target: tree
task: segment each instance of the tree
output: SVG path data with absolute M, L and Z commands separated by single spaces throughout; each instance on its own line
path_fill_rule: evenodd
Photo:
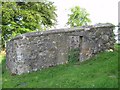
M 47 1 L 46 0 L 42 2 L 2 2 L 2 45 L 3 49 L 5 47 L 5 43 L 9 40 L 17 35 L 22 34 L 27 32 L 31 32 L 41 30 L 45 30 L 47 28 L 51 28 L 49 27 L 55 26 L 56 22 L 56 18 L 57 16 L 55 12 L 56 11 L 56 7 L 53 4 L 53 2 Z
M 89 14 L 90 13 L 87 13 L 86 9 L 82 8 L 78 7 L 80 6 L 76 6 L 70 9 L 71 10 L 71 14 L 68 14 L 68 18 L 69 16 L 68 20 L 67 25 L 70 25 L 70 27 L 73 27 L 86 25 L 92 21 L 88 18 Z

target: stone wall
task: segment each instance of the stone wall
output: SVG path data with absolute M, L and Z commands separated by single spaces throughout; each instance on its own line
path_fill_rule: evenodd
M 106 50 L 115 48 L 113 46 L 115 42 L 113 31 L 114 27 L 114 25 L 107 23 L 105 24 L 99 24 L 88 26 L 77 27 L 73 28 L 63 29 L 50 30 L 41 32 L 35 32 L 23 34 L 16 37 L 11 40 L 7 43 L 6 52 L 6 62 L 7 68 L 12 72 L 10 73 L 19 74 L 35 71 L 52 66 L 58 65 L 59 64 L 63 64 L 68 62 L 68 51 L 71 49 L 79 48 L 79 61 L 81 61 L 81 62 L 86 60 L 98 53 Z

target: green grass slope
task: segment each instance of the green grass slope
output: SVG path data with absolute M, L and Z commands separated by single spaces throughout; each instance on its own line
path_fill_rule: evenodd
M 118 86 L 118 47 L 120 46 L 116 45 L 115 48 L 116 49 L 112 52 L 103 52 L 97 55 L 89 60 L 82 63 L 77 62 L 65 64 L 66 65 L 60 65 L 55 67 L 51 67 L 40 71 L 34 72 L 27 74 L 12 76 L 10 74 L 8 70 L 6 70 L 5 65 L 5 58 L 1 57 L 3 70 L 2 73 L 2 79 L 3 83 L 2 84 L 2 88 L 117 88 Z

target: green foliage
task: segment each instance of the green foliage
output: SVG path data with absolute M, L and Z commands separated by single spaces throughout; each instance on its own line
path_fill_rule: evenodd
M 76 7 L 71 8 L 71 14 L 68 14 L 69 17 L 68 20 L 67 24 L 71 26 L 69 27 L 81 26 L 86 25 L 92 21 L 88 18 L 89 14 L 89 12 L 88 14 L 85 8 L 81 8 L 78 6 L 74 6 Z
M 68 55 L 68 59 L 69 63 L 78 62 L 79 60 L 79 52 L 80 54 L 79 48 L 75 48 L 77 49 L 73 49 L 69 50 Z
M 44 29 L 49 28 L 55 25 L 56 23 L 56 16 L 57 16 L 55 12 L 56 11 L 56 7 L 53 4 L 53 2 L 45 1 L 41 2 L 2 2 L 2 41 L 3 47 L 5 47 L 5 43 L 9 40 L 17 35 L 22 34 L 27 32 L 31 32 L 41 30 L 46 30 Z
M 40 71 L 34 72 L 27 74 L 18 75 L 14 76 L 11 76 L 8 70 L 6 70 L 5 65 L 5 58 L 0 58 L 4 60 L 2 60 L 3 71 L 2 72 L 2 87 L 5 88 L 118 88 L 118 53 L 120 50 L 117 48 L 119 47 L 120 49 L 120 45 L 118 46 L 116 44 L 115 49 L 113 52 L 103 52 L 94 57 L 89 60 L 82 63 L 73 63 L 61 65 L 54 67 L 48 68 Z

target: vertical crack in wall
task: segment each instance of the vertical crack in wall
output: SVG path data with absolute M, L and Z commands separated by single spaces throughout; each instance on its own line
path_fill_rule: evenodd
M 80 49 L 79 54 L 79 61 L 83 60 L 82 59 L 82 54 L 81 56 L 82 51 L 81 53 L 82 49 L 83 37 L 84 36 L 80 36 L 79 39 L 80 43 L 79 41 L 79 51 Z

